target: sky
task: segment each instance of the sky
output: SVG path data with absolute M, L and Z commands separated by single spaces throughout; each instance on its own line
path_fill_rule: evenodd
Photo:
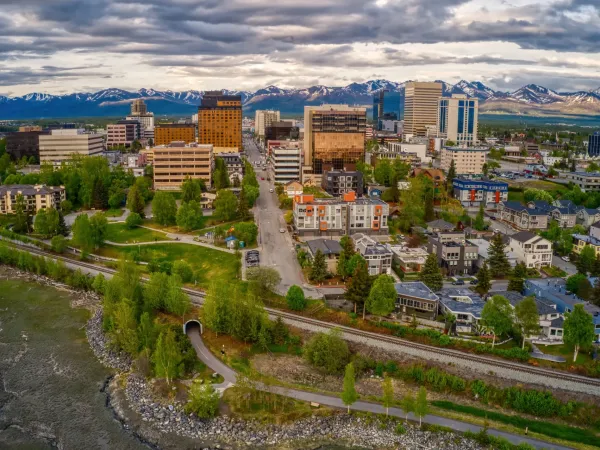
M 217 89 L 254 90 L 270 85 L 286 88 L 301 88 L 316 85 L 339 86 L 375 79 L 386 79 L 398 82 L 409 80 L 480 81 L 495 89 L 507 91 L 532 83 L 561 91 L 600 89 L 600 0 L 182 0 L 0 0 L 0 95 L 17 96 L 32 92 L 55 94 L 96 91 L 107 88 L 172 90 L 176 91 Z

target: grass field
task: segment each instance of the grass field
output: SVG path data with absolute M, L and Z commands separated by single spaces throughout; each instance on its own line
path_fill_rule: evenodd
M 463 413 L 492 421 L 514 426 L 524 430 L 527 426 L 530 432 L 542 434 L 550 437 L 572 442 L 595 446 L 600 446 L 600 438 L 589 430 L 569 426 L 550 422 L 539 421 L 527 419 L 514 415 L 508 415 L 492 411 L 489 411 L 474 407 L 456 404 L 448 401 L 431 401 L 432 406 L 445 410 Z
M 510 187 L 521 188 L 524 190 L 530 188 L 539 189 L 551 192 L 553 191 L 562 192 L 567 192 L 568 190 L 567 186 L 557 183 L 549 181 L 543 180 L 533 179 L 529 179 L 526 181 L 518 181 L 506 180 L 509 184 Z
M 149 242 L 157 240 L 170 240 L 164 233 L 158 232 L 144 228 L 137 227 L 130 229 L 123 223 L 108 223 L 107 230 L 106 240 L 118 243 L 126 243 Z
M 155 222 L 150 219 L 143 220 L 143 225 L 170 233 L 188 234 L 192 235 L 193 234 L 197 234 L 197 230 L 205 228 L 210 221 L 212 220 L 212 216 L 203 216 L 198 229 L 187 232 L 184 231 L 175 225 L 171 226 L 164 226 Z
M 537 345 L 541 352 L 552 355 L 557 356 L 561 356 L 565 358 L 568 364 L 573 364 L 573 348 L 564 344 L 562 345 Z M 592 362 L 592 357 L 587 353 L 580 351 L 578 354 L 576 362 L 578 365 L 587 363 Z
M 117 209 L 110 209 L 104 212 L 104 214 L 108 217 L 120 217 L 123 215 L 124 209 L 119 208 Z
M 223 282 L 231 282 L 236 280 L 236 258 L 234 254 L 190 244 L 174 243 L 172 244 L 154 244 L 141 246 L 121 247 L 107 245 L 96 252 L 102 256 L 117 258 L 124 256 L 146 262 L 153 260 L 160 262 L 165 261 L 174 262 L 178 260 L 183 260 L 189 263 L 195 272 L 198 285 L 206 288 L 212 281 Z

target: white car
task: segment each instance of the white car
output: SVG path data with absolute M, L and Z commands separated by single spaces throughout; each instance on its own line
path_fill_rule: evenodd
M 279 232 L 281 233 L 285 233 L 286 230 L 284 228 L 280 228 Z
M 274 189 L 272 188 L 268 191 L 272 193 L 273 191 L 274 193 Z
M 567 256 L 563 256 L 561 259 L 566 262 L 570 262 L 570 258 Z

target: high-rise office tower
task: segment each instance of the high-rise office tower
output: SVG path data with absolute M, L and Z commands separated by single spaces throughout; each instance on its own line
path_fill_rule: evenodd
M 255 113 L 255 134 L 261 139 L 265 137 L 265 133 L 266 129 L 276 122 L 280 122 L 280 111 L 266 110 L 256 110 Z
M 373 119 L 374 125 L 378 130 L 382 130 L 381 123 L 382 120 L 387 120 L 396 121 L 401 119 L 401 100 L 400 93 L 387 90 L 381 90 L 373 95 Z
M 404 134 L 410 134 L 414 136 L 426 136 L 426 125 L 437 126 L 438 99 L 442 96 L 442 84 L 435 82 L 410 82 L 406 84 L 405 91 L 404 122 Z
M 147 108 L 145 102 L 141 99 L 134 99 L 131 105 L 131 115 L 143 115 L 147 114 Z
M 591 157 L 596 157 L 600 156 L 600 131 L 597 131 L 590 135 L 588 141 L 588 155 Z
M 200 106 L 198 109 L 198 142 L 201 144 L 212 144 L 214 153 L 242 151 L 242 105 L 241 96 L 237 95 L 225 95 L 220 91 L 208 91 L 204 93 Z
M 450 98 L 442 98 L 438 99 L 437 136 L 454 142 L 458 144 L 463 144 L 472 145 L 477 141 L 478 121 L 478 99 L 470 98 L 463 94 L 455 94 Z
M 304 106 L 304 155 L 303 182 L 311 180 L 316 184 L 320 184 L 324 170 L 336 169 L 341 170 L 353 170 L 357 162 L 364 160 L 366 122 L 366 107 L 350 107 L 346 105 L 323 105 L 321 106 Z

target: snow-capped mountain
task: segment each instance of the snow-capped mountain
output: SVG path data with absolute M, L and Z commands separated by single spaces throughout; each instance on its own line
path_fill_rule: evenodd
M 0 97 L 0 119 L 7 119 L 115 116 L 125 116 L 129 111 L 132 99 L 142 98 L 146 100 L 150 111 L 158 115 L 190 115 L 195 113 L 204 93 L 196 90 L 176 92 L 144 88 L 134 92 L 112 88 L 92 93 L 78 93 L 62 95 L 53 95 L 42 93 L 33 93 L 18 97 Z M 536 84 L 529 84 L 513 92 L 497 91 L 478 81 L 462 80 L 455 84 L 443 82 L 443 95 L 461 94 L 480 99 L 481 111 L 518 113 L 529 112 L 542 113 L 546 111 L 556 113 L 600 114 L 600 90 L 560 93 Z M 359 83 L 355 82 L 342 87 L 333 87 L 317 85 L 305 88 L 287 89 L 272 85 L 253 92 L 245 91 L 225 90 L 226 94 L 241 96 L 245 112 L 250 113 L 257 109 L 276 109 L 286 113 L 301 114 L 305 105 L 319 105 L 325 103 L 340 103 L 372 107 L 374 94 L 382 90 L 398 93 L 403 98 L 406 84 L 381 79 Z

